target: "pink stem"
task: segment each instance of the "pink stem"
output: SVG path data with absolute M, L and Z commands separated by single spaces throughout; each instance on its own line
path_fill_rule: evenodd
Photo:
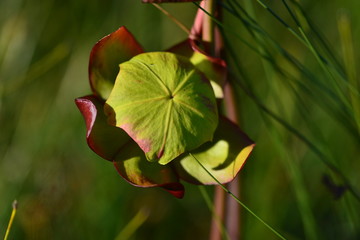
M 232 198 L 228 194 L 226 204 L 227 208 L 226 213 L 226 228 L 228 232 L 229 236 L 231 240 L 236 240 L 240 239 L 240 208 L 238 203 Z M 224 99 L 227 117 L 235 123 L 239 124 L 239 123 L 235 98 L 232 88 L 228 82 L 225 86 L 224 91 Z M 227 185 L 228 188 L 235 196 L 240 197 L 240 178 L 238 175 L 234 180 Z
M 214 39 L 214 26 L 211 18 L 206 14 L 201 12 L 197 19 L 202 22 L 196 21 L 195 31 L 199 31 L 200 25 L 202 32 L 202 39 L 204 46 L 204 50 L 208 53 L 217 57 L 220 57 L 222 47 L 217 44 L 218 39 Z M 224 220 L 225 206 L 225 193 L 220 186 L 215 186 L 214 197 L 214 209 L 211 226 L 210 233 L 210 240 L 221 240 L 221 232 L 222 224 Z M 214 12 L 214 6 L 215 2 L 212 0 L 206 0 L 201 3 L 201 7 L 203 7 L 208 13 L 213 14 Z
M 214 205 L 215 207 L 211 224 L 210 235 L 210 240 L 221 240 L 221 230 L 222 226 L 221 225 L 223 221 L 224 217 L 225 207 L 225 193 L 223 189 L 219 186 L 215 186 L 214 199 Z
M 240 236 L 240 209 L 238 204 L 229 196 L 225 196 L 225 193 L 221 187 L 216 186 L 214 196 L 214 206 L 215 204 L 214 214 L 211 225 L 210 240 L 221 240 L 221 225 L 219 225 L 219 221 L 223 223 L 226 216 L 225 222 L 226 230 L 231 240 L 238 240 Z M 220 32 L 216 29 L 212 20 L 206 13 L 201 21 L 202 25 L 202 39 L 204 43 L 205 51 L 216 57 L 221 57 L 224 46 Z M 235 100 L 233 90 L 229 83 L 227 83 L 224 89 L 224 100 L 226 113 L 227 117 L 235 123 L 239 124 L 237 116 L 237 109 Z M 215 7 L 215 0 L 206 0 L 200 4 L 207 12 L 214 15 L 215 11 L 220 19 L 221 7 Z M 240 183 L 239 178 L 235 178 L 232 182 L 228 184 L 228 189 L 238 197 L 240 193 Z

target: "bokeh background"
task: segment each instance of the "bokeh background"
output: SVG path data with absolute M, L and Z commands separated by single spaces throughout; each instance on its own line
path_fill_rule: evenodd
M 185 239 L 208 239 L 212 213 L 198 187 L 186 184 L 186 195 L 181 201 L 160 189 L 140 189 L 129 185 L 117 173 L 112 164 L 95 155 L 86 145 L 84 122 L 74 103 L 74 99 L 90 93 L 87 72 L 88 59 L 91 48 L 99 39 L 125 24 L 147 51 L 156 51 L 165 49 L 186 38 L 186 34 L 151 4 L 141 4 L 139 0 L 61 0 L 0 0 L 0 237 L 5 234 L 13 200 L 18 199 L 18 210 L 9 239 L 125 239 Z M 289 239 L 360 239 L 360 203 L 348 190 L 338 195 L 344 185 L 343 180 L 324 164 L 317 150 L 345 176 L 358 192 L 360 191 L 360 142 L 356 104 L 351 101 L 347 113 L 342 107 L 342 100 L 330 101 L 322 95 L 327 87 L 337 96 L 341 96 L 312 52 L 255 0 L 237 0 L 279 46 L 283 47 L 308 69 L 312 78 L 304 71 L 291 66 L 278 49 L 273 47 L 268 38 L 256 31 L 255 39 L 234 14 L 224 9 L 225 33 L 231 50 L 237 57 L 237 61 L 229 60 L 232 80 L 241 84 L 235 84 L 241 127 L 258 145 L 240 173 L 242 201 L 267 222 Z M 329 44 L 329 52 L 324 51 L 325 57 L 332 53 L 344 70 L 358 67 L 359 47 L 360 2 L 348 0 L 319 1 L 301 0 L 300 5 Z M 241 222 L 242 239 L 279 239 L 262 224 L 242 209 Z M 193 3 L 181 4 L 167 4 L 161 5 L 190 28 L 197 7 Z M 296 25 L 281 1 L 264 1 L 291 27 L 296 30 Z M 249 42 L 260 52 L 268 51 L 272 59 L 268 61 L 243 43 L 242 39 Z M 344 60 L 342 51 L 353 45 L 352 62 Z M 353 41 L 343 41 L 345 27 L 350 25 Z M 276 65 L 285 68 L 291 77 L 287 77 L 276 71 Z M 280 117 L 289 127 L 276 121 L 266 109 Z M 345 92 L 345 99 L 350 99 L 347 87 L 340 84 L 340 91 Z M 243 89 L 242 85 L 246 85 L 256 97 L 256 101 Z M 324 87 L 318 89 L 311 81 L 323 83 Z M 208 186 L 206 190 L 211 198 L 214 187 Z M 357 94 L 359 90 L 356 84 L 351 86 Z M 310 39 L 315 38 L 315 34 L 309 34 Z

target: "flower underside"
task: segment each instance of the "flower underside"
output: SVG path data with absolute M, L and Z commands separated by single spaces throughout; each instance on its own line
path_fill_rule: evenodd
M 179 179 L 195 184 L 218 184 L 188 153 L 191 152 L 211 174 L 222 183 L 227 183 L 234 179 L 254 147 L 254 143 L 233 123 L 223 116 L 219 116 L 217 103 L 222 96 L 222 85 L 226 76 L 226 64 L 223 60 L 209 56 L 195 44 L 194 36 L 172 48 L 167 52 L 153 52 L 145 53 L 140 45 L 125 27 L 121 28 L 100 40 L 93 48 L 90 56 L 89 71 L 90 84 L 94 94 L 76 99 L 76 103 L 85 120 L 87 131 L 86 137 L 89 147 L 102 158 L 113 162 L 120 175 L 128 182 L 139 187 L 161 187 L 176 197 L 183 198 L 184 188 Z

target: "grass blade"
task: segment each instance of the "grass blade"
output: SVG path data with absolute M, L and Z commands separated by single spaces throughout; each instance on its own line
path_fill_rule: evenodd
M 239 198 L 238 198 L 222 184 L 204 167 L 201 163 L 193 154 L 189 153 L 190 156 L 195 159 L 200 166 L 213 178 L 224 191 L 228 194 L 237 202 L 248 212 L 265 226 L 278 237 L 281 239 L 286 240 L 286 238 L 284 237 L 277 231 L 268 224 L 262 219 L 258 216 L 249 208 L 243 203 L 241 202 Z
M 224 239 L 230 240 L 230 238 L 228 232 L 227 232 L 225 227 L 220 218 L 216 213 L 215 207 L 211 200 L 209 195 L 206 190 L 204 186 L 199 186 L 199 188 L 200 192 L 213 216 L 217 224 L 217 227 L 220 229 L 223 240 Z
M 131 220 L 123 229 L 118 235 L 116 238 L 116 240 L 129 239 L 136 231 L 147 219 L 149 216 L 149 214 L 147 210 L 145 209 L 140 209 L 139 211 Z
M 16 199 L 15 201 L 14 199 L 14 202 L 12 204 L 12 211 L 11 215 L 7 228 L 4 238 L 4 240 L 7 240 L 13 223 L 16 213 L 18 204 Z

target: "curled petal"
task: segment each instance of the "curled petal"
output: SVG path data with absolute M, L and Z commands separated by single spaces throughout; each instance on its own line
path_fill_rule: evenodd
M 220 120 L 219 126 L 214 136 L 214 141 L 205 144 L 192 153 L 197 158 L 195 159 L 187 154 L 185 154 L 174 162 L 175 166 L 180 178 L 188 182 L 195 184 L 203 184 L 207 185 L 212 184 L 218 184 L 202 167 L 196 160 L 197 159 L 216 179 L 222 183 L 227 183 L 233 180 L 236 176 L 255 146 L 254 142 L 233 123 L 223 116 Z
M 107 124 L 105 116 L 103 112 L 103 103 L 95 96 L 91 95 L 75 99 L 75 102 L 83 116 L 86 124 L 87 131 L 86 136 L 87 142 L 90 148 L 97 154 L 101 157 L 107 160 L 112 161 L 113 159 L 127 142 L 132 141 L 130 137 L 121 129 Z
M 146 160 L 144 153 L 136 143 L 132 141 L 125 146 L 126 150 L 124 153 L 117 155 L 114 161 L 114 164 L 120 175 L 131 184 L 140 187 L 148 188 L 149 187 L 161 187 L 173 195 L 178 198 L 182 198 L 184 194 L 184 186 L 180 183 L 178 178 L 172 168 L 168 165 L 161 165 L 157 163 L 152 163 Z
M 108 125 L 106 121 L 105 116 L 102 110 L 103 106 L 103 102 L 96 97 L 92 95 L 79 98 L 75 100 L 76 103 L 85 120 L 87 131 L 87 141 L 90 148 L 101 157 L 114 163 L 115 167 L 123 178 L 132 184 L 139 187 L 162 187 L 173 195 L 178 198 L 182 198 L 184 194 L 184 188 L 177 176 L 170 166 L 163 166 L 156 163 L 152 164 L 147 161 L 143 152 L 137 145 L 122 129 Z
M 106 36 L 96 43 L 91 52 L 89 64 L 89 74 L 90 84 L 94 94 L 105 100 L 109 95 L 111 91 L 117 75 L 119 71 L 119 64 L 130 59 L 134 56 L 143 52 L 144 52 L 141 46 L 129 31 L 124 27 L 120 27 L 118 30 Z

